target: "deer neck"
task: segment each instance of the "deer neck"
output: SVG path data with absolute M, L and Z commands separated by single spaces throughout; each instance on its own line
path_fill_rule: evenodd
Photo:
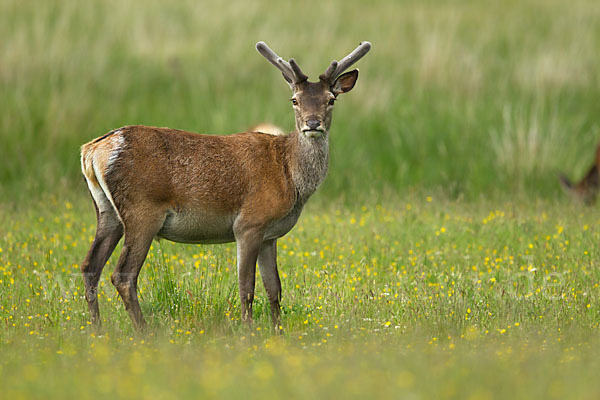
M 328 168 L 329 145 L 328 140 L 328 133 L 325 133 L 319 137 L 309 137 L 303 133 L 295 132 L 290 135 L 291 146 L 290 159 L 290 169 L 292 181 L 295 187 L 299 202 L 304 202 L 315 192 L 326 176 Z

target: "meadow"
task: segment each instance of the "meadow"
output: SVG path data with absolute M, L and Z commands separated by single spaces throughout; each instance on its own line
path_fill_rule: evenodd
M 430 196 L 412 198 L 400 203 L 355 207 L 311 206 L 293 232 L 279 242 L 280 268 L 284 288 L 282 336 L 272 334 L 265 291 L 259 286 L 255 303 L 255 323 L 250 329 L 240 323 L 234 246 L 184 246 L 162 241 L 154 244 L 140 279 L 141 303 L 151 329 L 144 335 L 136 334 L 109 277 L 115 258 L 109 262 L 100 284 L 101 331 L 91 328 L 78 267 L 96 226 L 84 201 L 78 205 L 48 197 L 42 205 L 3 221 L 0 261 L 0 315 L 2 319 L 0 376 L 7 399 L 54 396 L 65 398 L 162 398 L 231 397 L 260 398 L 265 396 L 362 398 L 366 397 L 469 398 L 594 398 L 600 389 L 597 381 L 600 277 L 597 267 L 600 213 L 569 210 L 569 203 L 540 202 L 532 204 L 461 204 Z
M 30 1 L 0 0 L 0 247 L 0 397 L 11 398 L 310 398 L 598 398 L 600 387 L 594 372 L 599 369 L 600 281 L 600 210 L 574 202 L 560 190 L 556 176 L 559 170 L 576 179 L 590 166 L 599 136 L 600 44 L 600 6 L 595 0 L 423 1 L 240 2 L 216 3 L 141 1 Z M 277 72 L 253 48 L 262 39 L 285 57 L 295 57 L 313 80 L 333 59 L 346 55 L 361 39 L 373 42 L 373 51 L 356 65 L 361 71 L 356 88 L 338 102 L 332 123 L 330 175 L 305 210 L 296 228 L 278 242 L 280 272 L 283 285 L 283 336 L 270 332 L 268 301 L 258 278 L 254 326 L 240 323 L 234 245 L 202 246 L 154 242 L 140 278 L 140 301 L 150 327 L 146 334 L 136 334 L 109 277 L 117 257 L 111 258 L 100 281 L 101 330 L 90 325 L 79 267 L 96 230 L 93 207 L 79 172 L 79 145 L 116 127 L 137 123 L 212 133 L 236 133 L 264 120 L 292 129 L 293 121 L 288 87 Z

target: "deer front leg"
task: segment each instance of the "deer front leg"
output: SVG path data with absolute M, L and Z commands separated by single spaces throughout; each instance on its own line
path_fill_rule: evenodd
M 268 296 L 270 304 L 272 321 L 273 326 L 276 332 L 280 332 L 282 330 L 280 316 L 280 304 L 282 289 L 277 267 L 277 253 L 276 240 L 271 240 L 263 242 L 258 254 L 258 262 L 264 286 Z
M 255 231 L 248 231 L 236 236 L 237 246 L 237 263 L 238 271 L 239 291 L 241 303 L 241 316 L 243 321 L 249 324 L 252 323 L 252 305 L 254 297 L 256 265 L 259 250 L 262 243 L 262 233 Z

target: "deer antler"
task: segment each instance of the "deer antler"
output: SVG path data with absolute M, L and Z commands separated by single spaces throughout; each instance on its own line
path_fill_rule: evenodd
M 281 71 L 287 81 L 296 84 L 307 80 L 308 78 L 301 70 L 296 61 L 292 58 L 288 62 L 279 56 L 264 42 L 261 41 L 256 44 L 256 50 Z
M 323 74 L 319 78 L 324 81 L 333 84 L 336 78 L 352 65 L 362 58 L 365 54 L 366 55 L 371 48 L 371 43 L 366 41 L 365 42 L 361 42 L 357 48 L 340 61 L 338 62 L 334 60 Z
M 292 57 L 289 61 L 289 63 L 294 73 L 296 80 L 294 83 L 297 83 L 305 81 L 308 79 L 308 76 L 304 74 L 301 70 L 299 66 L 296 62 Z

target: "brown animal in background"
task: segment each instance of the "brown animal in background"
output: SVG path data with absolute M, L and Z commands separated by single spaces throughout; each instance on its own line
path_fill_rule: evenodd
M 575 197 L 575 198 L 588 204 L 592 204 L 595 202 L 600 186 L 600 173 L 599 169 L 600 161 L 600 145 L 597 146 L 596 153 L 596 157 L 594 162 L 586 174 L 579 183 L 572 183 L 565 175 L 560 175 L 559 178 L 566 191 Z
M 317 82 L 310 82 L 294 60 L 285 61 L 274 53 L 263 41 L 256 44 L 258 51 L 280 70 L 293 91 L 292 102 L 297 129 L 288 135 L 281 136 L 252 132 L 223 136 L 202 135 L 173 129 L 142 126 L 129 126 L 114 130 L 82 146 L 81 153 L 82 170 L 95 205 L 97 220 L 96 236 L 81 266 L 91 320 L 95 325 L 100 323 L 97 293 L 99 279 L 104 266 L 123 234 L 124 245 L 111 279 L 137 329 L 145 326 L 137 295 L 137 278 L 153 239 L 157 237 L 184 243 L 215 243 L 236 242 L 242 320 L 251 322 L 257 260 L 270 303 L 273 326 L 280 330 L 280 310 L 281 288 L 276 259 L 276 241 L 295 225 L 306 202 L 326 176 L 328 165 L 328 135 L 335 101 L 339 95 L 353 89 L 358 76 L 358 70 L 342 73 L 367 53 L 372 45 L 365 41 L 340 62 L 333 61 Z

